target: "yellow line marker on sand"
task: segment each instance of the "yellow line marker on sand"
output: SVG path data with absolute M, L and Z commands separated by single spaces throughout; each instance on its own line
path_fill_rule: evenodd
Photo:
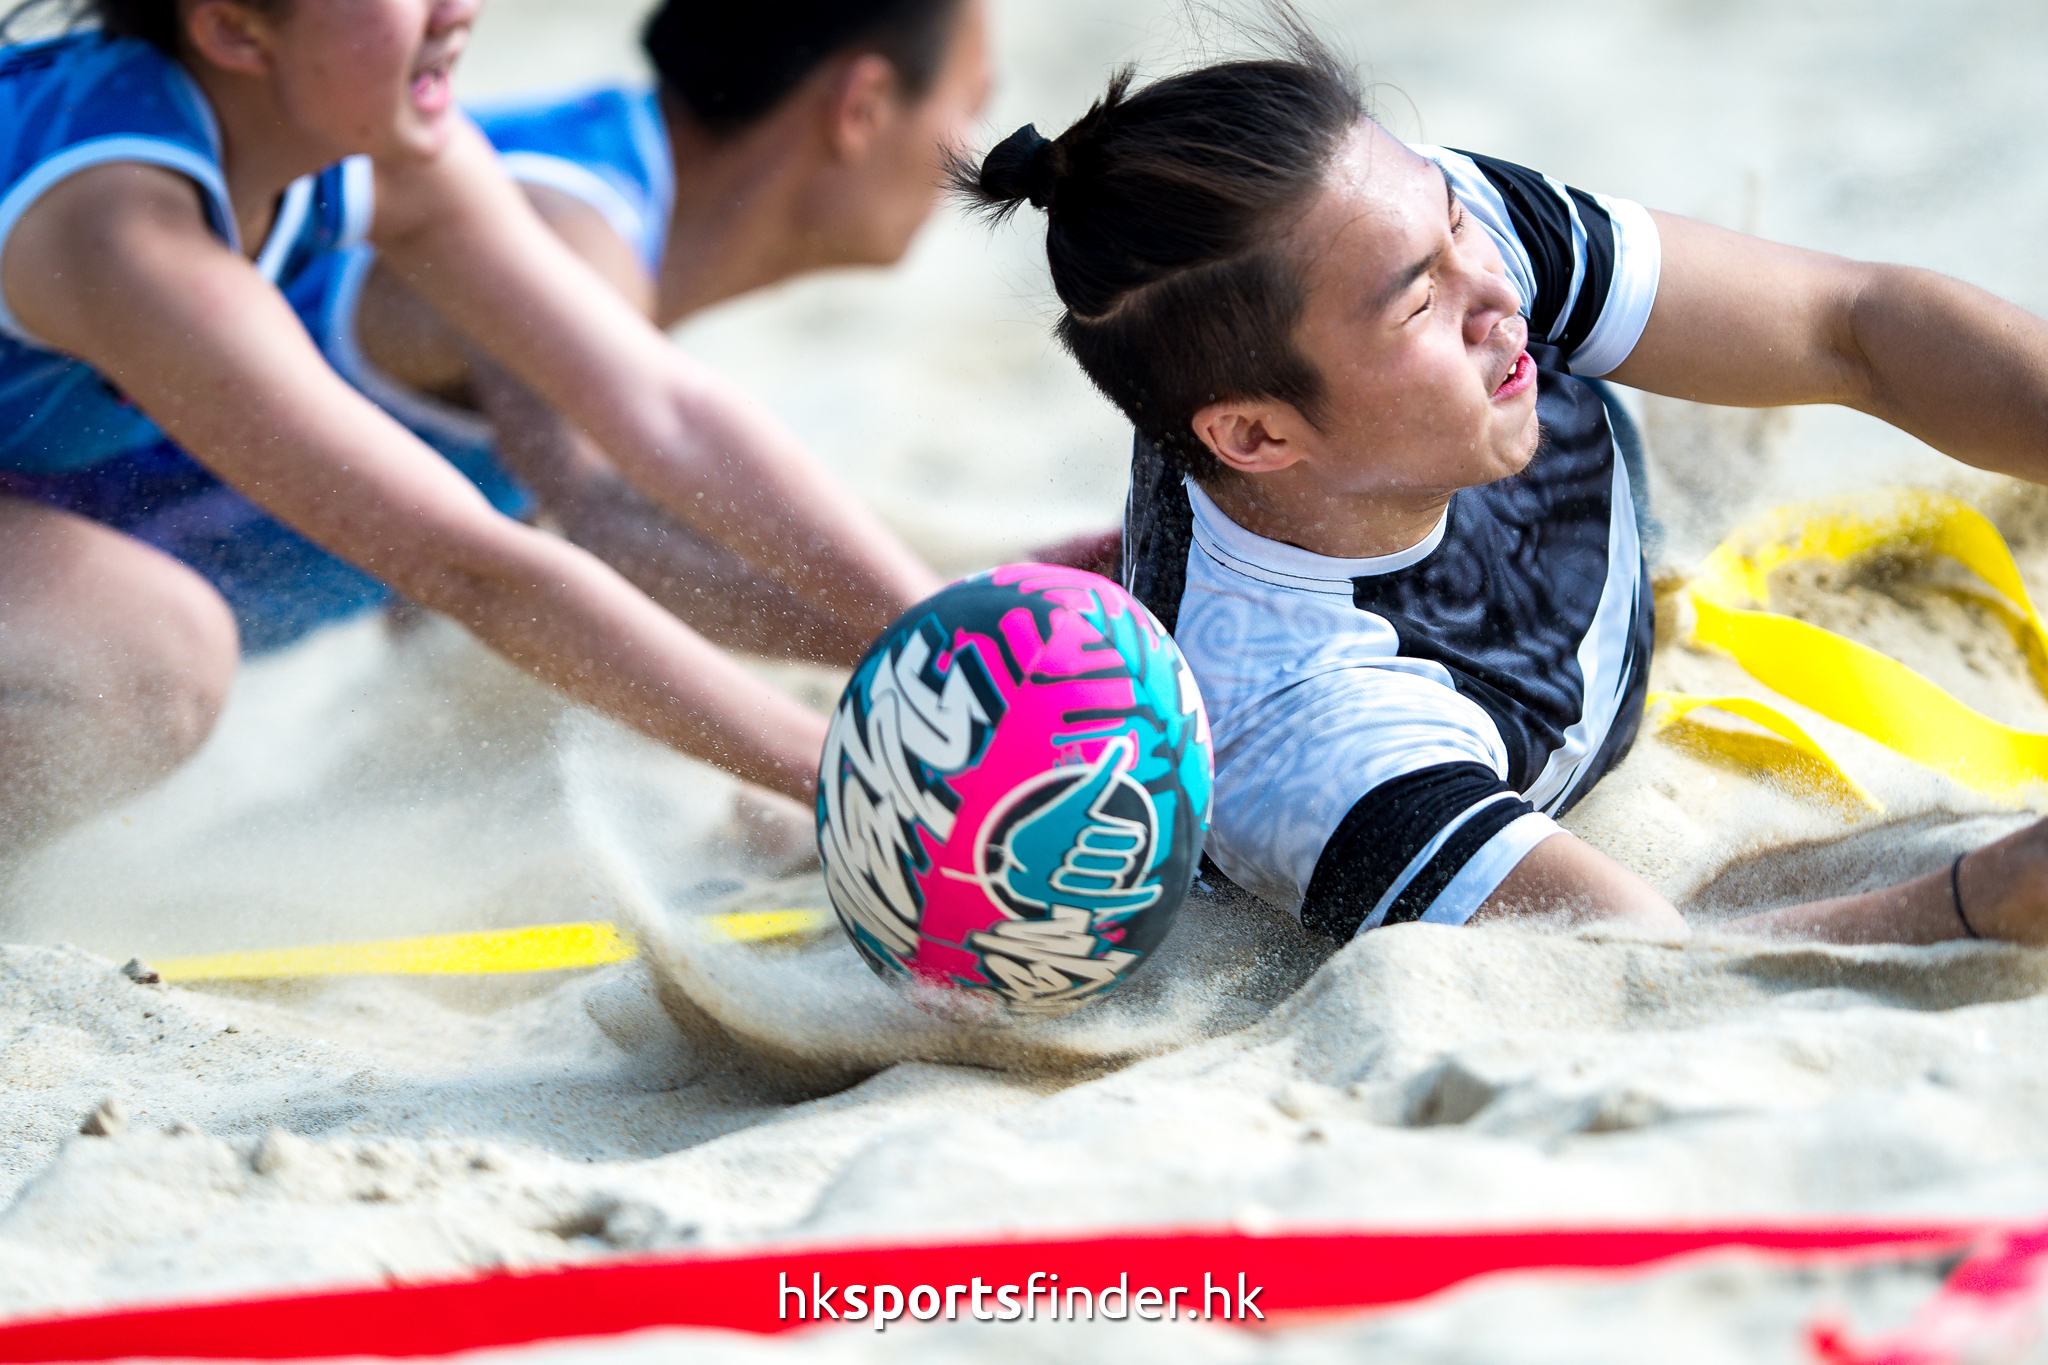
M 156 962 L 153 968 L 167 981 L 269 980 L 349 975 L 473 975 L 546 971 L 593 967 L 629 959 L 638 951 L 633 939 L 609 922 L 583 922 L 380 941 L 326 944 L 205 955 Z M 801 936 L 821 929 L 831 921 L 829 912 L 814 910 L 731 912 L 705 917 L 715 931 L 734 942 L 756 942 Z

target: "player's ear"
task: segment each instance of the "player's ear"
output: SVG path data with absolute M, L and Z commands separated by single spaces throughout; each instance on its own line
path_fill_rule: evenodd
M 252 7 L 234 0 L 199 0 L 186 15 L 186 35 L 197 55 L 216 67 L 242 75 L 261 76 L 268 73 L 271 61 L 269 25 L 264 16 Z
M 832 83 L 826 105 L 828 142 L 835 154 L 853 161 L 864 155 L 898 113 L 901 93 L 895 67 L 878 53 L 868 52 L 854 57 L 838 69 Z
M 1221 401 L 1198 410 L 1193 419 L 1193 430 L 1216 458 L 1235 472 L 1249 474 L 1270 472 L 1291 466 L 1302 456 L 1301 446 L 1288 435 L 1294 424 L 1290 419 L 1292 410 L 1268 401 Z

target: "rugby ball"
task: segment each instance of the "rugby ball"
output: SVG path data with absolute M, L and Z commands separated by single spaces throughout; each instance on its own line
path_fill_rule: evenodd
M 1020 563 L 951 584 L 897 620 L 862 657 L 832 716 L 817 785 L 818 838 L 828 897 L 857 950 L 883 978 L 925 993 L 958 993 L 1023 1014 L 1055 1012 L 1091 999 L 1124 980 L 1164 937 L 1194 877 L 1209 819 L 1212 762 L 1208 725 L 1194 679 L 1165 628 L 1120 586 L 1098 575 L 1066 567 Z

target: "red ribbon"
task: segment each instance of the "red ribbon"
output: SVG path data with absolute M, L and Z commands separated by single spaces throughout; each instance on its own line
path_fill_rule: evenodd
M 1815 1354 L 1824 1365 L 1972 1365 L 2017 1359 L 2041 1336 L 2041 1298 L 2048 1281 L 2048 1226 L 1992 1234 L 1953 1272 L 1940 1291 L 1921 1308 L 1907 1328 L 1858 1345 L 1838 1323 L 1816 1323 L 1809 1336 Z
M 1181 1286 L 1178 1316 L 1202 1312 L 1204 1287 L 1229 1289 L 1205 1306 L 1227 1305 L 1233 1316 L 1208 1319 L 1256 1328 L 1411 1301 L 1486 1273 L 1534 1269 L 1621 1270 L 1710 1249 L 1748 1250 L 1801 1259 L 1944 1254 L 1983 1241 L 1985 1225 L 1630 1228 L 1434 1233 L 1319 1232 L 1262 1236 L 1210 1230 L 1157 1231 L 1056 1240 L 1003 1240 L 966 1244 L 751 1249 L 743 1253 L 673 1255 L 379 1288 L 146 1308 L 98 1315 L 0 1323 L 0 1362 L 101 1360 L 137 1356 L 284 1360 L 337 1355 L 424 1356 L 549 1339 L 601 1336 L 654 1327 L 713 1328 L 770 1333 L 814 1325 L 813 1290 L 838 1288 L 831 1307 L 846 1310 L 845 1286 L 889 1284 L 906 1296 L 919 1285 L 938 1292 L 977 1279 L 987 1286 L 1057 1285 L 1098 1291 L 1126 1276 L 1130 1296 L 1148 1285 L 1163 1293 Z M 1838 1354 L 1825 1359 L 1867 1365 L 1899 1358 Z M 806 1315 L 793 1317 L 788 1285 L 800 1290 Z M 1047 1315 L 1047 1299 L 1042 1291 L 1029 1300 L 1034 1318 Z M 1815 1349 L 1850 1349 L 1837 1332 L 1829 1348 L 1816 1328 Z M 1234 1312 L 1247 1288 L 1258 1315 Z

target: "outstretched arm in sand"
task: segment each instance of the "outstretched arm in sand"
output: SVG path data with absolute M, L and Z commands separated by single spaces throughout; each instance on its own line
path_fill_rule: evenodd
M 1720 924 L 1723 932 L 1849 944 L 1930 943 L 1970 936 L 2038 945 L 2048 943 L 2048 822 L 2044 820 L 1971 852 L 1949 867 L 1876 891 L 1789 906 Z M 1530 851 L 1474 916 L 1471 923 L 1513 921 L 1567 926 L 1605 920 L 1683 934 L 1688 926 L 1670 902 L 1634 873 L 1569 834 L 1560 833 Z
M 1638 345 L 1610 379 L 1669 396 L 1732 407 L 1835 403 L 1876 415 L 1957 459 L 1981 468 L 2048 484 L 2048 321 L 1960 281 L 1918 268 L 1864 263 L 1763 241 L 1684 218 L 1655 213 L 1662 244 L 1662 267 L 1655 305 Z

